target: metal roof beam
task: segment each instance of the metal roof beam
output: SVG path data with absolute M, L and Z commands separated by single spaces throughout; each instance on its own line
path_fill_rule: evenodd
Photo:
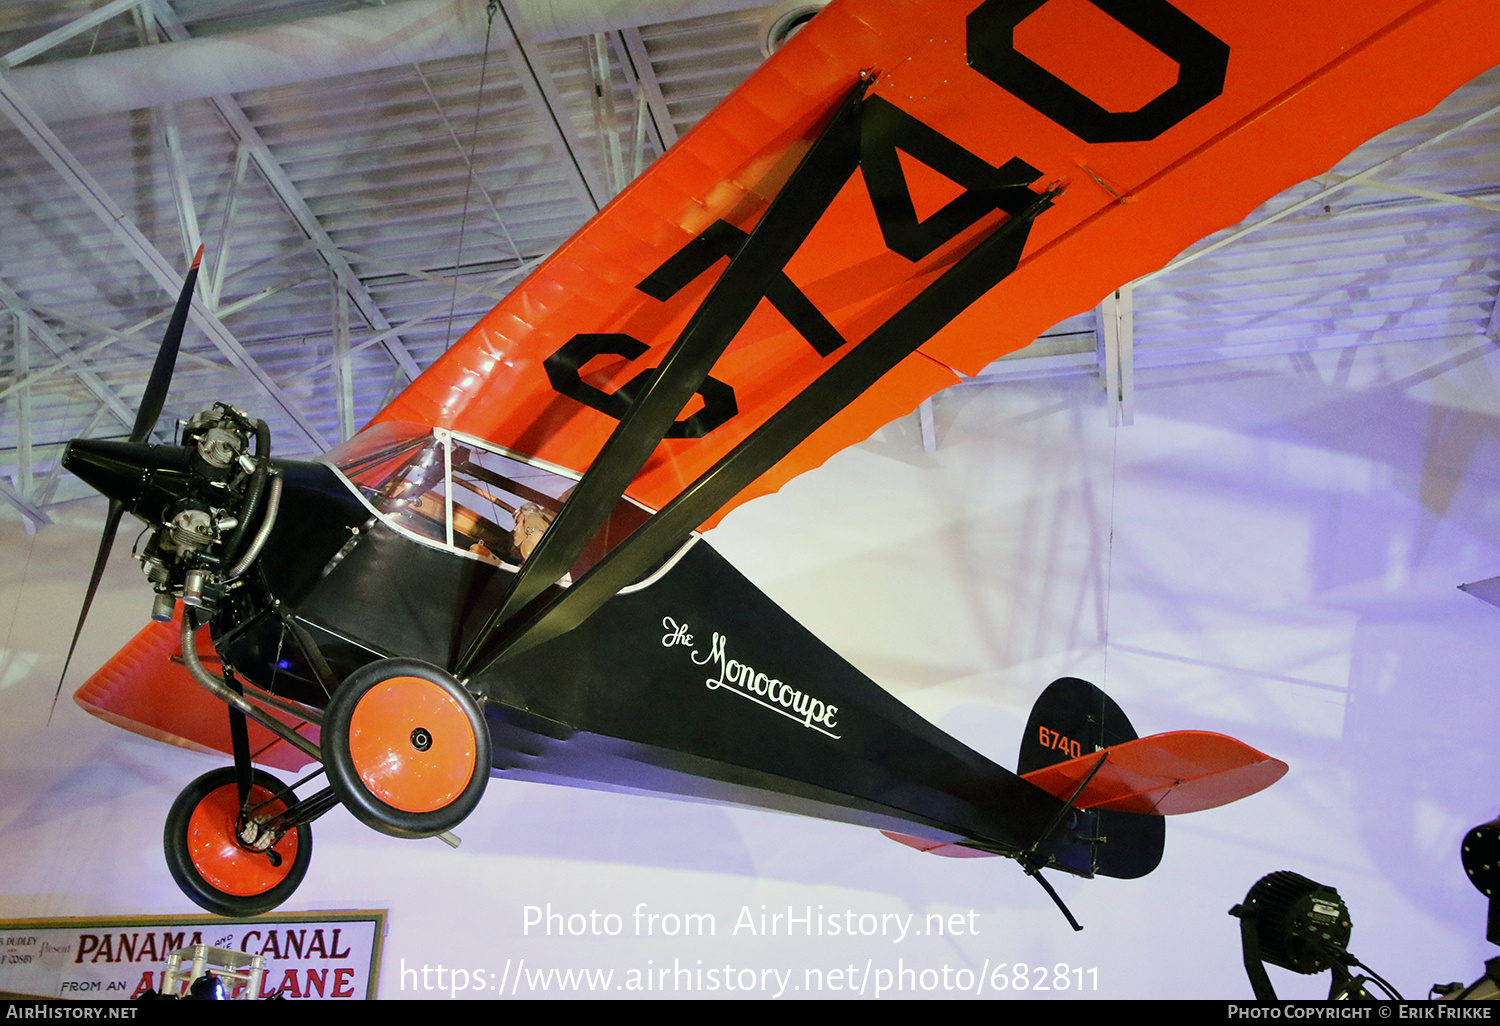
M 13 408 L 16 415 L 18 464 L 16 478 L 18 486 L 23 495 L 31 490 L 32 476 L 31 427 L 31 388 L 25 387 L 18 391 L 13 401 Z M 15 323 L 14 340 L 15 369 L 17 378 L 24 379 L 29 375 L 31 348 L 30 316 L 18 311 L 14 316 Z
M 232 229 L 241 191 L 251 157 L 248 148 L 242 143 L 237 146 L 235 171 L 232 178 L 219 229 L 217 250 L 204 291 L 204 301 L 209 308 L 217 313 L 226 271 Z
M 354 435 L 356 430 L 352 365 L 349 353 L 350 329 L 349 322 L 349 295 L 335 279 L 332 283 L 332 292 L 334 323 L 334 362 L 337 391 L 337 406 L 340 440 L 345 441 Z
M 52 523 L 51 518 L 42 510 L 19 494 L 0 477 L 0 497 L 9 503 L 22 513 L 28 522 L 28 533 L 39 527 Z
M 604 183 L 597 181 L 591 162 L 584 157 L 581 139 L 566 112 L 561 95 L 548 71 L 543 57 L 535 45 L 522 39 L 516 32 L 515 0 L 500 0 L 499 8 L 509 33 L 514 40 L 521 64 L 517 76 L 531 104 L 540 117 L 543 129 L 581 199 L 595 212 L 600 210 L 608 194 Z
M 505 240 L 518 262 L 524 265 L 526 261 L 513 237 L 490 192 L 477 175 L 468 150 L 464 148 L 447 114 L 433 89 L 427 76 L 420 65 L 414 65 L 414 69 L 455 148 L 468 172 L 468 180 L 481 193 Z
M 620 142 L 620 119 L 615 101 L 608 38 L 604 33 L 596 33 L 586 39 L 587 61 L 593 86 L 590 97 L 595 135 L 599 142 L 605 165 L 605 176 L 610 196 L 617 195 L 635 177 L 627 169 L 624 152 Z
M 1451 193 L 1446 193 L 1425 189 L 1419 187 L 1366 178 L 1358 183 L 1362 186 L 1401 195 L 1459 205 L 1464 205 L 1494 212 L 1500 212 L 1500 203 L 1472 198 Z M 1338 184 L 1344 184 L 1349 178 L 1331 173 L 1320 176 L 1314 180 L 1325 179 Z
M 344 260 L 382 268 L 397 276 L 423 280 L 451 289 L 462 276 L 456 275 L 441 275 L 409 267 L 371 254 L 344 249 L 336 249 L 338 256 Z M 464 298 L 480 294 L 498 303 L 508 294 L 497 289 L 482 286 L 468 288 Z M 520 258 L 517 271 L 529 269 L 535 262 Z
M 29 323 L 32 336 L 42 343 L 62 365 L 67 365 L 74 356 L 70 348 L 53 329 L 37 316 L 8 284 L 0 281 L 0 302 Z M 127 428 L 133 425 L 134 411 L 92 371 L 84 367 L 71 366 L 70 371 Z M 29 384 L 29 374 L 21 374 L 18 369 L 16 385 Z
M 127 250 L 147 271 L 170 297 L 180 292 L 183 278 L 76 159 L 12 86 L 6 75 L 0 73 L 0 112 L 12 121 L 31 145 L 37 149 L 67 184 L 106 225 Z M 245 371 L 317 448 L 327 449 L 327 443 L 315 426 L 248 353 L 228 328 L 198 302 L 190 310 L 193 321 L 235 366 Z
M 482 0 L 403 0 L 216 35 L 176 39 L 170 53 L 154 54 L 138 48 L 22 68 L 15 85 L 50 122 L 157 106 L 163 103 L 225 95 L 481 53 L 487 34 Z M 764 0 L 640 0 L 603 4 L 595 0 L 507 0 L 507 22 L 520 28 L 528 42 L 551 41 L 642 25 L 761 7 Z M 121 11 L 136 5 L 115 0 Z
M 1127 284 L 1106 297 L 1097 308 L 1096 336 L 1097 356 L 1104 379 L 1111 427 L 1127 426 L 1133 423 L 1133 386 L 1134 354 L 1133 325 L 1133 285 Z
M 627 59 L 627 68 L 644 93 L 659 151 L 663 153 L 677 141 L 678 135 L 642 37 L 638 28 L 628 28 L 619 31 L 619 37 Z
M 152 117 L 166 152 L 167 171 L 183 247 L 184 264 L 190 264 L 198 252 L 201 241 L 200 227 L 183 149 L 175 105 L 168 102 L 152 109 Z M 149 11 L 137 10 L 133 14 L 143 46 L 153 47 L 161 45 L 154 18 Z
M 16 489 L 11 491 L 0 479 L 4 497 L 26 517 L 28 534 L 52 521 L 26 494 L 34 491 L 32 476 L 33 460 L 31 430 L 31 399 L 29 387 L 22 387 L 12 402 L 17 423 L 17 463 L 15 471 Z M 32 319 L 25 311 L 16 310 L 14 314 L 14 335 L 15 371 L 17 379 L 26 380 L 30 371 L 31 337 L 30 324 Z
M 181 143 L 181 139 L 174 106 L 169 104 L 153 110 L 167 153 L 168 173 L 184 251 L 184 264 L 190 263 L 201 242 L 201 234 L 196 209 Z
M 38 316 L 65 321 L 102 338 L 80 350 L 72 350 L 39 319 L 33 326 L 46 330 L 43 340 L 56 340 L 56 346 L 48 345 L 58 357 L 58 363 L 11 382 L 0 390 L 0 400 L 18 389 L 50 378 L 66 370 L 85 383 L 128 427 L 133 425 L 135 414 L 92 372 L 81 366 L 82 361 L 96 357 L 101 351 L 119 341 L 142 347 L 146 351 L 140 355 L 148 359 L 159 343 L 140 334 L 147 327 L 166 318 L 171 308 L 126 329 L 118 329 L 67 310 L 35 305 L 28 311 Z M 272 296 L 322 277 L 323 271 L 289 280 L 227 305 L 218 313 L 229 316 Z M 224 366 L 197 353 L 183 350 L 179 354 L 179 363 L 192 363 L 215 372 L 222 372 Z M 25 311 L 26 305 L 0 282 L 0 303 L 8 296 L 17 298 L 14 304 L 6 304 Z
M 39 38 L 0 57 L 0 64 L 7 68 L 15 67 L 32 58 L 118 15 L 140 6 L 143 0 L 111 0 L 111 2 Z
M 526 271 L 528 267 L 519 267 L 504 272 L 491 280 L 488 286 L 475 287 L 458 285 L 454 297 L 431 304 L 400 324 L 352 345 L 348 355 L 352 356 L 371 346 L 382 343 L 387 336 L 451 313 L 455 300 L 484 292 Z M 303 373 L 312 374 L 332 366 L 332 361 L 326 360 L 304 369 Z M 380 405 L 388 404 L 389 398 Z
M 313 241 L 335 278 L 346 291 L 370 326 L 377 331 L 385 331 L 392 326 L 346 261 L 340 256 L 336 245 L 308 206 L 301 194 L 236 101 L 226 95 L 209 98 L 244 149 L 248 150 L 266 181 L 304 233 Z M 400 338 L 393 333 L 383 340 L 382 345 L 409 380 L 414 380 L 420 369 Z M 155 11 L 158 22 L 172 39 L 191 38 L 180 20 L 161 0 L 157 0 Z

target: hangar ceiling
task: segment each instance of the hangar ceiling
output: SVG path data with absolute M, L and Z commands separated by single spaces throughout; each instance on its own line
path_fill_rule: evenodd
M 91 491 L 57 468 L 68 438 L 126 436 L 182 272 L 200 239 L 206 247 L 198 304 L 162 425 L 223 399 L 268 420 L 280 455 L 313 454 L 346 437 L 762 61 L 762 36 L 778 11 L 737 0 L 501 0 L 488 19 L 485 0 L 11 0 L 0 10 L 0 506 L 36 527 Z M 1091 374 L 1109 391 L 1111 419 L 1128 425 L 1135 403 L 1132 381 L 1156 367 L 1381 344 L 1498 338 L 1500 73 L 1489 72 L 1428 114 L 1363 145 L 1334 169 L 1271 200 L 1250 217 L 957 388 L 1049 374 Z

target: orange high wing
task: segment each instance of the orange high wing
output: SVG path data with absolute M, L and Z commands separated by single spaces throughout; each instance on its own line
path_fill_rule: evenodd
M 814 309 L 843 345 L 822 354 L 773 302 L 763 299 L 715 366 L 708 433 L 663 441 L 630 488 L 631 497 L 658 509 L 1005 220 L 994 208 L 931 251 L 892 252 L 881 229 L 901 219 L 894 207 L 877 216 L 866 182 L 883 177 L 909 189 L 908 234 L 944 234 L 933 212 L 1016 157 L 1031 167 L 1030 188 L 1065 187 L 1054 206 L 1035 219 L 1019 267 L 900 364 L 712 517 L 813 467 L 934 393 L 1164 263 L 1199 238 L 1238 221 L 1266 198 L 1329 167 L 1372 134 L 1424 112 L 1462 83 L 1500 61 L 1493 0 L 1304 0 L 1271 4 L 1216 0 L 837 0 L 545 263 L 376 418 L 449 426 L 576 470 L 585 469 L 617 421 L 624 399 L 613 393 L 657 364 L 728 262 L 721 258 L 672 294 L 649 295 L 639 286 L 694 240 L 750 231 L 819 130 L 864 71 L 876 77 L 867 101 L 882 106 L 895 133 L 865 146 L 857 169 L 784 267 L 789 283 Z M 579 358 L 576 375 L 587 402 L 557 392 L 543 365 L 566 347 Z

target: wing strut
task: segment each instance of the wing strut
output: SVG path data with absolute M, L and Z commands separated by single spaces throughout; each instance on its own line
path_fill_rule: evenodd
M 459 674 L 465 676 L 487 642 L 501 626 L 512 620 L 568 570 L 662 440 L 717 361 L 756 308 L 858 164 L 862 100 L 873 79 L 863 74 L 776 196 L 664 358 L 658 370 L 636 396 L 549 529 L 517 575 L 500 606 L 490 615 L 458 661 Z
M 500 644 L 484 650 L 489 638 L 481 635 L 471 647 L 470 669 L 480 674 L 508 655 L 518 654 L 574 628 L 622 588 L 634 582 L 691 533 L 705 519 L 779 461 L 832 416 L 848 405 L 1017 267 L 1034 219 L 1051 206 L 1060 189 L 1054 186 L 1039 194 L 1025 187 L 1000 194 L 996 204 L 1010 216 L 932 284 L 846 354 L 639 528 L 572 586 L 530 616 Z

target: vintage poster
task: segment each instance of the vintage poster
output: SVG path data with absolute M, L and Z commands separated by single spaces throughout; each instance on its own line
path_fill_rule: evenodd
M 168 959 L 173 953 L 199 944 L 262 956 L 266 963 L 257 998 L 277 996 L 287 999 L 374 999 L 385 929 L 385 911 L 350 912 L 293 914 L 237 922 L 211 916 L 143 917 L 0 921 L 0 991 L 9 996 L 90 1000 L 134 1000 L 163 988 Z

